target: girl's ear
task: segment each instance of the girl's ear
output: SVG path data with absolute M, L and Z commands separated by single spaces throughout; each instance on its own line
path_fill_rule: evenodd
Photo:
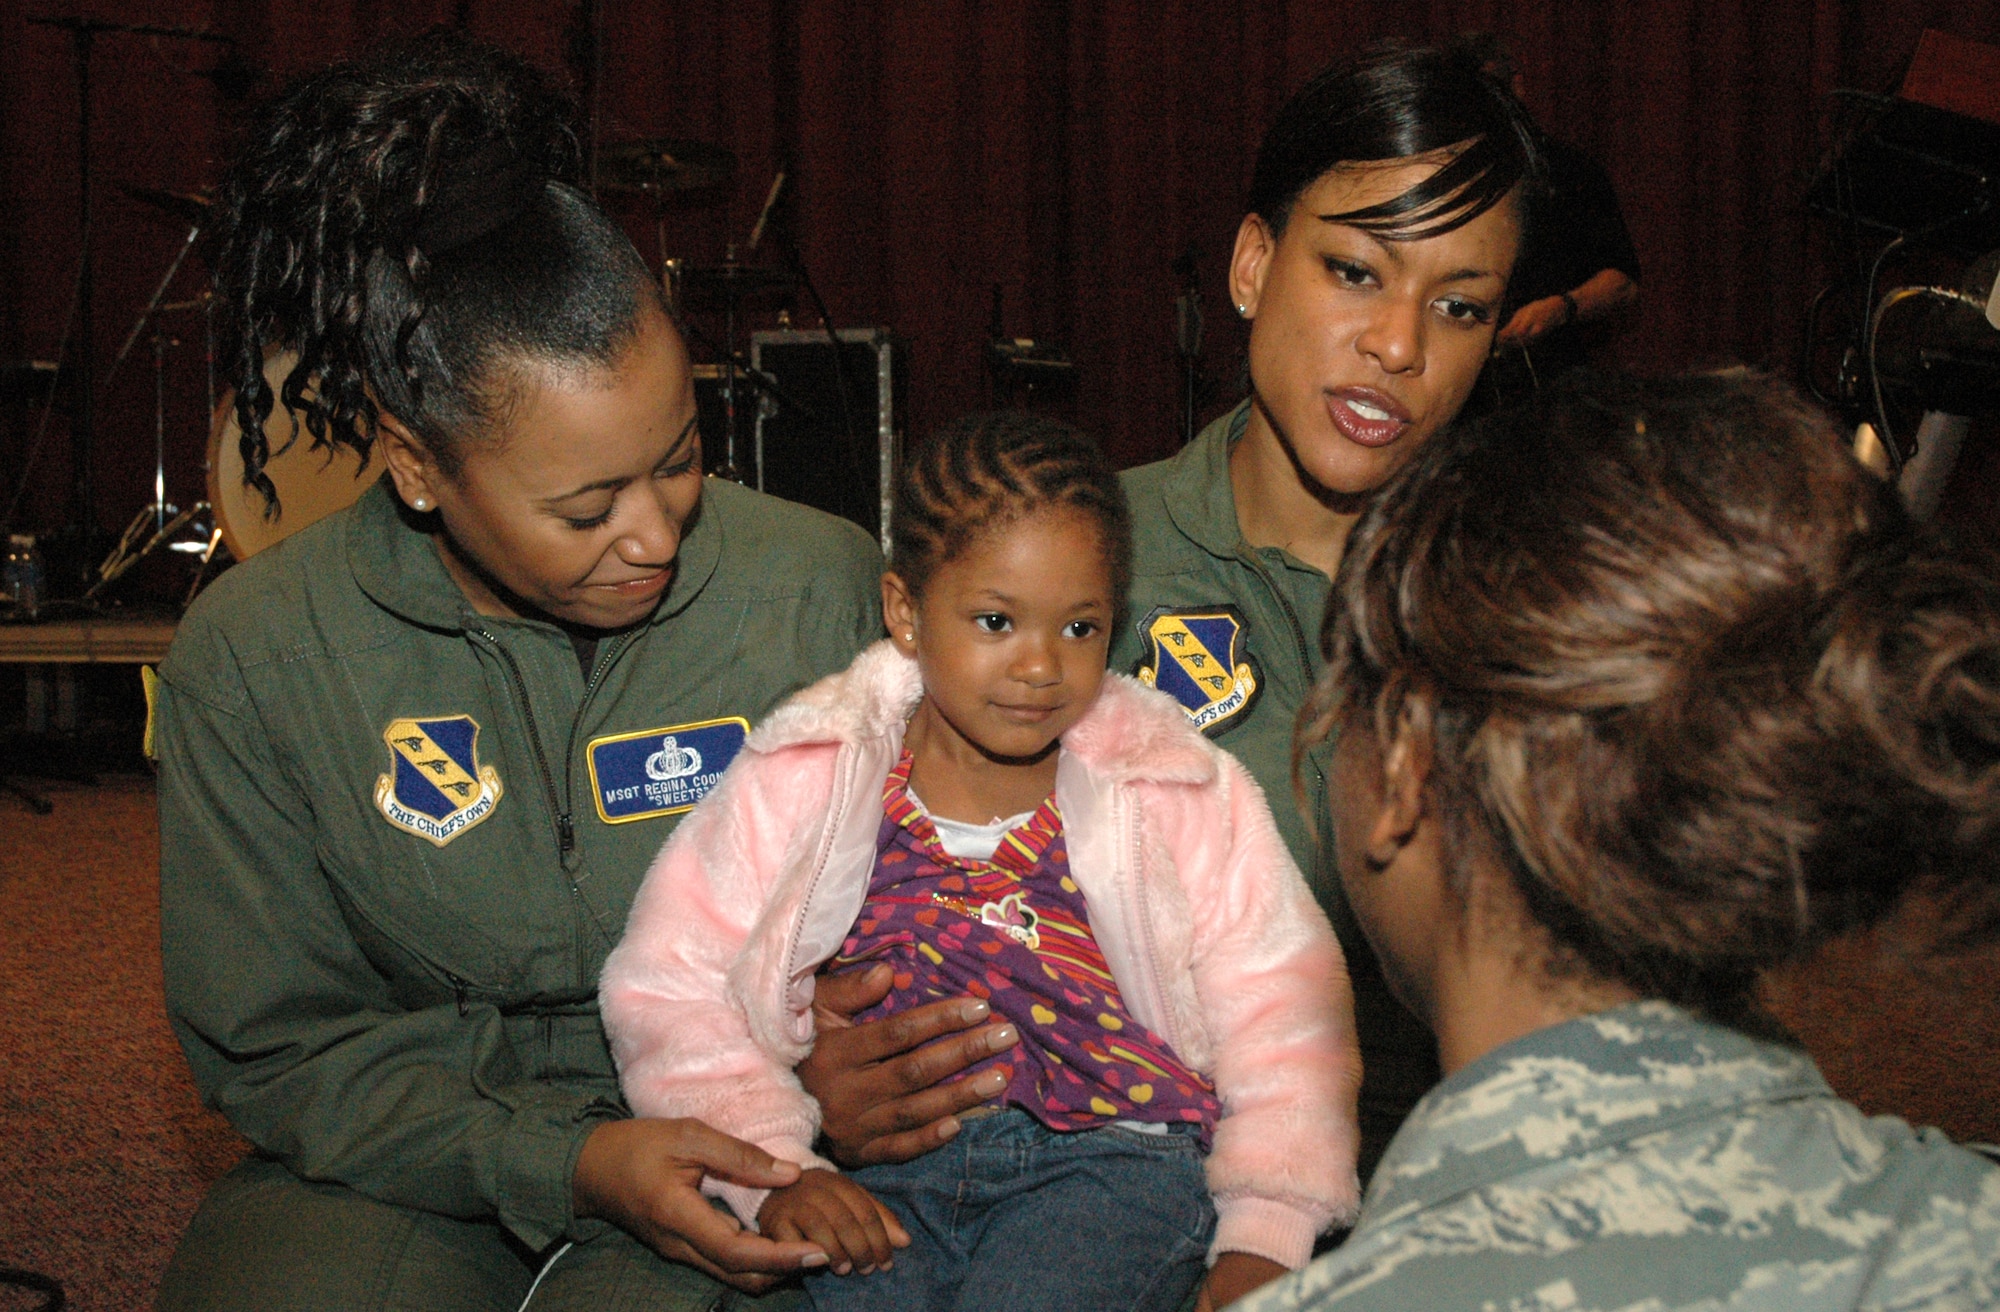
M 434 456 L 401 421 L 383 412 L 379 415 L 376 443 L 400 498 L 405 504 L 418 511 L 434 511 L 440 506 L 439 489 L 445 480 Z
M 903 654 L 912 658 L 916 656 L 917 603 L 914 592 L 897 573 L 890 571 L 883 574 L 881 582 L 883 616 L 891 639 Z

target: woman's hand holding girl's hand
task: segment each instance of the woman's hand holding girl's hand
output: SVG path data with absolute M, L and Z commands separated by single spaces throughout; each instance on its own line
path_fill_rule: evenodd
M 717 1209 L 698 1190 L 705 1173 L 753 1188 L 783 1189 L 799 1179 L 799 1167 L 692 1119 L 641 1118 L 606 1122 L 592 1131 L 579 1155 L 572 1182 L 574 1210 L 579 1217 L 593 1217 L 614 1223 L 669 1259 L 698 1268 L 737 1289 L 755 1294 L 772 1288 L 783 1276 L 828 1263 L 828 1252 L 809 1242 L 782 1242 L 747 1231 L 727 1212 Z
M 1219 1255 L 1202 1288 L 1195 1312 L 1215 1312 L 1265 1284 L 1287 1274 L 1287 1268 L 1280 1264 L 1248 1253 L 1229 1251 Z
M 797 1182 L 772 1191 L 759 1211 L 758 1223 L 763 1236 L 776 1241 L 807 1241 L 825 1251 L 836 1274 L 845 1275 L 857 1268 L 864 1274 L 891 1266 L 894 1248 L 907 1247 L 911 1239 L 892 1213 L 862 1187 L 836 1172 L 817 1168 L 804 1170 Z

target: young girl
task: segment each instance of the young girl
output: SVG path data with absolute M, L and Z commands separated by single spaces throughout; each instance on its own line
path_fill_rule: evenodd
M 807 1282 L 816 1307 L 1179 1308 L 1214 1257 L 1207 1293 L 1217 1305 L 1307 1260 L 1315 1237 L 1354 1208 L 1358 1066 L 1342 955 L 1245 770 L 1191 727 L 1174 701 L 1105 671 L 1106 645 L 1129 574 L 1129 521 L 1117 478 L 1092 444 L 1068 427 L 1020 415 L 963 421 L 919 452 L 898 481 L 896 554 L 882 584 L 890 638 L 775 711 L 653 865 L 603 977 L 602 1005 L 627 1100 L 639 1116 L 696 1117 L 806 1168 L 798 1183 L 769 1192 L 712 1180 L 707 1187 L 767 1236 L 819 1243 L 831 1268 Z M 1021 1044 L 966 1074 L 989 1099 L 945 1150 L 844 1176 L 812 1151 L 819 1112 L 791 1072 L 814 1041 L 813 971 L 833 958 L 889 961 L 896 984 L 874 1015 L 970 992 L 1019 1033 Z

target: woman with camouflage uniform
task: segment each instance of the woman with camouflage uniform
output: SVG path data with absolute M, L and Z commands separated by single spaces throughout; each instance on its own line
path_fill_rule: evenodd
M 1425 450 L 1354 531 L 1322 639 L 1329 660 L 1300 749 L 1334 734 L 1336 860 L 1349 898 L 1399 997 L 1432 1027 L 1446 1079 L 1421 1102 L 1389 1148 L 1345 1246 L 1237 1305 L 1248 1312 L 1380 1308 L 1978 1308 L 2000 1302 L 2000 1169 L 1931 1131 L 1863 1113 L 1832 1095 L 1811 1060 L 1757 1012 L 1757 977 L 1833 936 L 1881 922 L 1920 888 L 1963 942 L 1993 932 L 2000 814 L 2000 581 L 1913 529 L 1891 491 L 1852 461 L 1826 420 L 1778 385 L 1743 372 L 1650 384 L 1584 379 L 1526 413 L 1501 417 Z

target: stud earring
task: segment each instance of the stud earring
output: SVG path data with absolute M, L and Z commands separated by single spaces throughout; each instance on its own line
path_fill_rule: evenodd
M 427 498 L 419 496 L 412 499 L 412 508 L 419 512 L 425 512 L 429 510 L 430 504 Z
M 904 634 L 904 640 L 907 642 L 914 642 L 914 634 L 912 630 Z

